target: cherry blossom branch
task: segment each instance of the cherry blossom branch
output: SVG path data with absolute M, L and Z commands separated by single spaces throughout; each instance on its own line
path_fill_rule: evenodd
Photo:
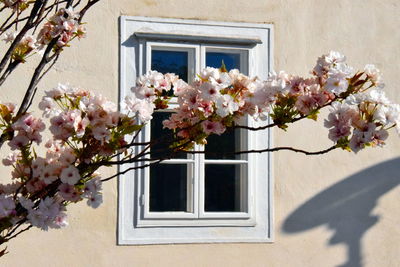
M 16 46 L 17 46 L 29 29 L 39 25 L 43 18 L 47 17 L 48 13 L 43 16 L 46 9 L 50 12 L 55 6 L 57 9 L 58 3 L 66 2 L 68 6 L 72 5 L 74 1 L 73 0 L 61 1 L 55 1 L 53 4 L 46 8 L 46 4 L 48 1 L 40 1 L 35 1 L 35 2 L 28 20 L 25 25 L 16 37 L 10 46 L 5 55 L 0 63 L 0 73 L 3 73 L 0 77 L 0 87 L 22 61 L 17 60 L 11 61 L 7 69 L 3 72 L 6 63 L 10 58 Z M 60 50 L 56 51 L 51 57 L 50 54 L 57 42 L 59 38 L 53 38 L 47 46 L 40 62 L 36 67 L 17 114 L 18 117 L 26 112 L 32 101 L 36 89 L 39 82 L 48 72 L 54 65 L 57 61 Z M 81 10 L 79 21 L 81 21 L 84 15 L 90 7 L 100 0 L 96 0 L 94 1 L 89 1 L 87 5 Z M 0 136 L 0 148 L 6 140 L 11 134 L 2 132 Z M 52 63 L 45 71 L 44 67 L 52 61 Z
M 279 147 L 271 148 L 256 150 L 251 150 L 232 152 L 217 152 L 195 151 L 180 151 L 185 152 L 191 154 L 197 154 L 220 155 L 231 155 L 257 153 L 273 152 L 286 150 L 307 155 L 320 155 L 325 154 L 333 150 L 339 148 L 335 145 L 323 150 L 310 152 L 305 150 L 288 147 Z M 172 158 L 171 157 L 166 157 L 162 159 L 152 159 L 148 158 L 142 159 L 138 159 L 134 161 L 122 161 L 108 162 L 112 165 L 121 165 L 123 164 L 144 161 L 154 161 L 147 164 L 131 167 L 123 171 L 117 173 L 109 177 L 102 179 L 101 182 L 105 182 L 124 174 L 130 171 L 147 168 L 152 166 L 158 164 L 163 161 Z
M 244 129 L 253 131 L 257 131 L 275 127 L 278 126 L 282 125 L 278 123 L 272 123 L 264 126 L 256 127 L 247 126 L 241 125 L 236 125 L 232 128 Z M 339 99 L 343 99 L 340 97 L 335 97 L 334 99 L 327 103 L 315 109 L 314 110 L 314 111 L 318 111 L 328 106 L 331 106 L 333 103 Z M 298 117 L 294 118 L 290 121 L 288 122 L 286 122 L 283 124 L 294 123 L 308 117 L 308 115 L 301 115 Z
M 307 151 L 302 149 L 298 149 L 291 147 L 278 147 L 270 148 L 255 150 L 248 150 L 233 152 L 222 152 L 190 151 L 183 151 L 190 154 L 197 154 L 218 155 L 235 155 L 244 154 L 261 153 L 272 152 L 283 151 L 285 150 L 303 154 L 308 155 L 320 155 L 325 154 L 335 149 L 340 148 L 336 145 L 334 145 L 326 149 L 318 151 Z
M 36 0 L 32 9 L 29 17 L 25 25 L 18 34 L 4 55 L 3 58 L 0 63 L 0 73 L 3 71 L 7 62 L 10 58 L 15 48 L 30 29 L 34 27 L 34 19 L 39 11 L 42 5 L 43 4 L 47 2 L 47 0 Z
M 151 161 L 162 161 L 170 159 L 177 153 L 180 152 L 191 154 L 202 154 L 218 156 L 225 155 L 233 155 L 246 154 L 261 153 L 282 151 L 287 150 L 285 151 L 290 151 L 307 155 L 320 155 L 325 154 L 335 149 L 340 148 L 336 145 L 329 147 L 329 148 L 317 151 L 309 151 L 286 146 L 280 147 L 268 148 L 256 150 L 257 149 L 251 150 L 247 150 L 231 152 L 214 152 L 202 150 L 200 151 L 187 150 L 175 151 L 162 157 L 142 158 L 134 158 L 125 160 L 111 161 L 105 161 L 94 163 L 92 165 L 99 165 L 103 166 L 110 165 L 120 165 L 129 163 L 133 163 Z

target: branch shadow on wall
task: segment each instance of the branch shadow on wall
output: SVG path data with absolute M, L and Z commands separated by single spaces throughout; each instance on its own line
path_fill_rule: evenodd
M 329 241 L 329 245 L 333 245 L 341 243 L 347 245 L 347 261 L 339 267 L 358 267 L 363 266 L 362 261 L 362 246 L 361 239 L 366 232 L 379 221 L 379 216 L 373 215 L 372 212 L 380 197 L 396 187 L 400 182 L 400 158 L 396 158 L 373 166 L 355 174 L 341 181 L 320 193 L 305 203 L 293 212 L 285 221 L 283 227 L 283 231 L 287 233 L 296 233 L 306 231 L 322 225 L 326 225 L 335 232 Z

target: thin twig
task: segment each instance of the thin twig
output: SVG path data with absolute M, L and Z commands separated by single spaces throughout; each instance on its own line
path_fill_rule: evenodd
M 245 126 L 239 125 L 235 125 L 234 128 L 245 129 L 254 131 L 263 130 L 269 128 L 276 127 L 274 126 L 278 126 L 281 124 L 273 122 L 275 123 L 272 123 L 264 126 L 256 127 Z M 318 111 L 325 107 L 332 105 L 334 102 L 340 99 L 344 99 L 342 97 L 334 96 L 336 97 L 329 102 L 315 109 L 314 111 Z M 285 124 L 297 122 L 298 121 L 308 117 L 308 115 L 302 115 L 298 117 L 291 120 L 290 122 L 286 122 Z
M 0 27 L 0 33 L 3 33 L 5 31 L 7 30 L 3 30 L 3 26 L 4 28 L 5 26 L 8 22 L 14 15 L 14 13 L 13 11 L 10 15 L 4 22 Z
M 324 150 L 312 152 L 294 148 L 290 147 L 280 147 L 270 148 L 258 150 L 252 150 L 233 152 L 217 152 L 195 151 L 183 151 L 190 154 L 198 154 L 196 153 L 205 154 L 225 154 L 223 155 L 232 154 L 241 154 L 258 153 L 273 152 L 283 150 L 287 150 L 308 155 L 319 155 L 327 153 L 337 148 L 339 148 L 335 145 Z M 133 170 L 141 169 L 146 168 L 159 163 L 165 160 L 166 159 L 160 159 L 148 164 L 131 167 L 121 172 L 119 172 L 107 178 L 100 180 L 104 182 L 108 181 L 118 176 L 126 173 Z M 118 164 L 123 164 L 126 162 L 121 162 Z M 148 160 L 155 160 L 153 159 L 145 159 Z
M 232 126 L 235 128 L 241 129 L 245 129 L 249 130 L 254 131 L 262 130 L 275 127 L 279 125 L 280 124 L 274 123 L 272 123 L 267 125 L 258 127 L 252 127 L 248 126 L 238 125 Z M 295 118 L 289 122 L 286 123 L 293 123 L 298 121 L 307 117 L 306 115 L 302 115 L 302 116 Z
M 7 235 L 5 235 L 5 238 L 12 235 L 20 226 L 26 222 L 26 219 L 23 219 L 17 223 L 12 230 L 7 233 Z
M 45 16 L 43 16 L 43 15 L 46 9 L 47 2 L 46 0 L 46 4 L 45 2 L 42 7 L 38 13 L 37 17 L 35 23 L 34 21 L 35 26 L 32 34 L 35 34 L 36 31 L 43 19 L 47 17 L 48 13 L 47 12 Z
M 18 23 L 26 20 L 29 19 L 29 16 L 19 19 L 16 19 L 8 25 L 3 28 L 1 32 L 1 34 L 5 32 L 13 26 L 18 24 Z
M 3 74 L 0 78 L 0 86 L 4 83 L 7 78 L 16 68 L 21 62 L 19 61 L 12 61 L 10 58 L 10 62 L 7 68 Z
M 94 5 L 95 4 L 101 0 L 88 0 L 88 1 L 85 7 L 81 10 L 79 14 L 80 14 L 80 16 L 78 22 L 80 23 L 84 15 L 90 7 Z
M 37 92 L 37 89 L 39 88 L 35 87 L 33 91 L 33 93 L 30 100 L 28 105 L 26 109 L 28 110 L 31 106 L 33 102 L 35 96 Z
M 21 230 L 12 236 L 4 240 L 6 240 L 6 242 L 7 242 L 12 239 L 16 237 L 20 234 L 28 230 L 34 226 L 30 225 L 25 228 Z
M 53 61 L 49 66 L 42 74 L 39 78 L 38 81 L 40 81 L 50 70 L 56 63 L 57 62 L 60 55 L 60 54 L 57 53 L 53 55 L 52 54 L 51 58 Z
M 101 180 L 101 182 L 105 182 L 110 180 L 118 176 L 126 173 L 132 170 L 134 170 L 146 168 L 159 163 L 163 160 L 159 160 L 148 164 L 132 167 L 129 168 L 121 172 L 116 173 L 116 174 L 109 177 Z
M 279 147 L 269 148 L 257 150 L 249 150 L 233 152 L 219 152 L 199 151 L 183 151 L 190 154 L 194 154 L 221 155 L 235 155 L 244 154 L 257 153 L 274 152 L 284 150 L 292 151 L 297 153 L 301 153 L 307 155 L 319 155 L 327 153 L 337 148 L 338 148 L 337 144 L 332 146 L 326 149 L 318 151 L 312 151 L 312 152 L 301 149 L 297 149 L 292 147 Z
M 81 0 L 78 0 L 77 3 L 76 2 L 73 6 L 73 8 L 76 8 L 81 2 Z

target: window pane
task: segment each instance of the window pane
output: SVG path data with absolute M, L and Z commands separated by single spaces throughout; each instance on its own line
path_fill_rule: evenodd
M 155 159 L 160 158 L 166 157 L 170 157 L 172 152 L 169 146 L 174 137 L 173 131 L 165 128 L 163 128 L 162 120 L 163 121 L 169 118 L 172 113 L 170 112 L 155 112 L 151 121 L 151 140 L 157 143 L 151 148 L 151 157 Z M 187 158 L 187 153 L 177 152 L 172 158 Z
M 229 130 L 221 135 L 214 135 L 216 134 L 210 135 L 207 139 L 207 143 L 205 146 L 205 153 L 206 151 L 205 158 L 208 159 L 241 159 L 241 155 L 227 154 L 225 152 L 233 152 L 241 150 L 240 141 L 240 134 L 241 132 L 238 128 L 233 130 Z M 219 154 L 212 154 L 217 153 Z
M 151 69 L 163 73 L 174 73 L 182 79 L 187 82 L 188 80 L 188 52 L 182 51 L 173 51 L 159 50 L 153 49 L 151 57 Z
M 187 198 L 188 191 L 187 184 L 187 164 L 157 164 L 159 165 L 152 166 L 150 170 L 150 211 L 156 212 L 179 211 L 188 211 Z
M 210 52 L 206 52 L 206 65 L 210 67 L 219 68 L 222 66 L 223 61 L 228 71 L 232 69 L 241 69 L 240 60 L 240 54 L 234 53 L 211 52 Z
M 244 210 L 241 201 L 243 201 L 241 198 L 243 188 L 241 188 L 241 169 L 245 166 L 237 164 L 224 165 L 214 164 L 206 164 L 205 169 L 205 212 L 239 212 Z

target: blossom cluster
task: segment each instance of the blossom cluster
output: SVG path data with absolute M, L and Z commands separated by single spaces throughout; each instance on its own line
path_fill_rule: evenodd
M 178 75 L 167 73 L 165 75 L 156 71 L 149 71 L 148 73 L 140 77 L 137 81 L 137 85 L 131 88 L 133 94 L 127 96 L 124 103 L 126 108 L 136 114 L 137 114 L 141 122 L 145 123 L 152 119 L 152 114 L 155 109 L 163 109 L 168 107 L 168 98 L 166 92 L 170 91 L 173 85 L 175 92 L 180 85 L 185 86 L 185 82 L 179 79 Z
M 66 225 L 66 206 L 70 203 L 74 203 L 86 199 L 89 206 L 96 208 L 102 203 L 102 191 L 101 179 L 96 170 L 101 166 L 100 162 L 106 162 L 113 156 L 126 150 L 125 136 L 141 128 L 134 118 L 118 112 L 116 105 L 103 97 L 82 89 L 61 84 L 47 92 L 39 104 L 39 108 L 43 111 L 43 116 L 50 119 L 49 129 L 53 138 L 45 143 L 46 153 L 42 156 L 37 154 L 34 147 L 42 141 L 41 134 L 45 128 L 43 121 L 29 113 L 19 116 L 15 115 L 15 106 L 11 104 L 0 104 L 1 130 L 5 133 L 9 132 L 11 136 L 8 144 L 13 152 L 3 160 L 3 165 L 12 167 L 12 184 L 0 184 L 0 221 L 6 221 L 13 225 L 25 220 L 32 225 L 45 230 L 49 228 L 58 228 Z
M 13 59 L 18 61 L 25 62 L 27 56 L 35 52 L 39 52 L 43 51 L 46 45 L 52 40 L 57 38 L 57 42 L 55 46 L 55 50 L 59 50 L 64 47 L 68 46 L 69 42 L 75 38 L 81 38 L 85 36 L 86 30 L 83 25 L 78 22 L 79 17 L 79 13 L 77 13 L 71 8 L 61 8 L 52 16 L 44 24 L 36 37 L 29 34 L 25 34 L 13 51 Z M 18 33 L 16 32 L 7 32 L 2 40 L 8 43 L 12 43 L 15 39 Z
M 400 112 L 399 105 L 391 103 L 387 98 L 382 90 L 384 86 L 380 72 L 374 65 L 367 65 L 363 71 L 355 73 L 352 68 L 346 64 L 345 56 L 333 51 L 318 58 L 316 65 L 311 72 L 312 76 L 307 78 L 291 75 L 283 71 L 276 73 L 271 73 L 268 79 L 263 81 L 256 77 L 251 78 L 242 74 L 236 69 L 228 71 L 222 67 L 220 69 L 208 67 L 202 70 L 192 83 L 188 84 L 173 74 L 162 74 L 155 71 L 150 71 L 138 79 L 137 86 L 132 88 L 134 96 L 127 97 L 127 106 L 129 110 L 137 113 L 142 120 L 147 121 L 151 119 L 151 115 L 154 110 L 168 107 L 169 102 L 174 96 L 178 104 L 170 118 L 163 122 L 164 127 L 175 131 L 180 140 L 175 144 L 175 148 L 186 149 L 191 148 L 194 143 L 205 144 L 207 137 L 211 134 L 221 135 L 228 128 L 240 125 L 241 118 L 248 115 L 257 120 L 264 120 L 270 116 L 273 120 L 275 126 L 285 129 L 288 123 L 307 117 L 316 120 L 320 109 L 326 106 L 331 106 L 331 111 L 324 125 L 329 129 L 328 137 L 340 147 L 357 152 L 366 146 L 383 145 L 387 135 L 387 129 L 395 126 L 399 129 Z
M 66 46 L 72 39 L 76 37 L 81 38 L 85 36 L 86 31 L 82 24 L 78 24 L 79 13 L 74 12 L 72 8 L 67 8 L 69 9 L 62 8 L 46 22 L 41 30 L 38 35 L 37 40 L 41 47 L 49 43 L 53 38 L 59 38 L 56 45 L 60 48 Z

